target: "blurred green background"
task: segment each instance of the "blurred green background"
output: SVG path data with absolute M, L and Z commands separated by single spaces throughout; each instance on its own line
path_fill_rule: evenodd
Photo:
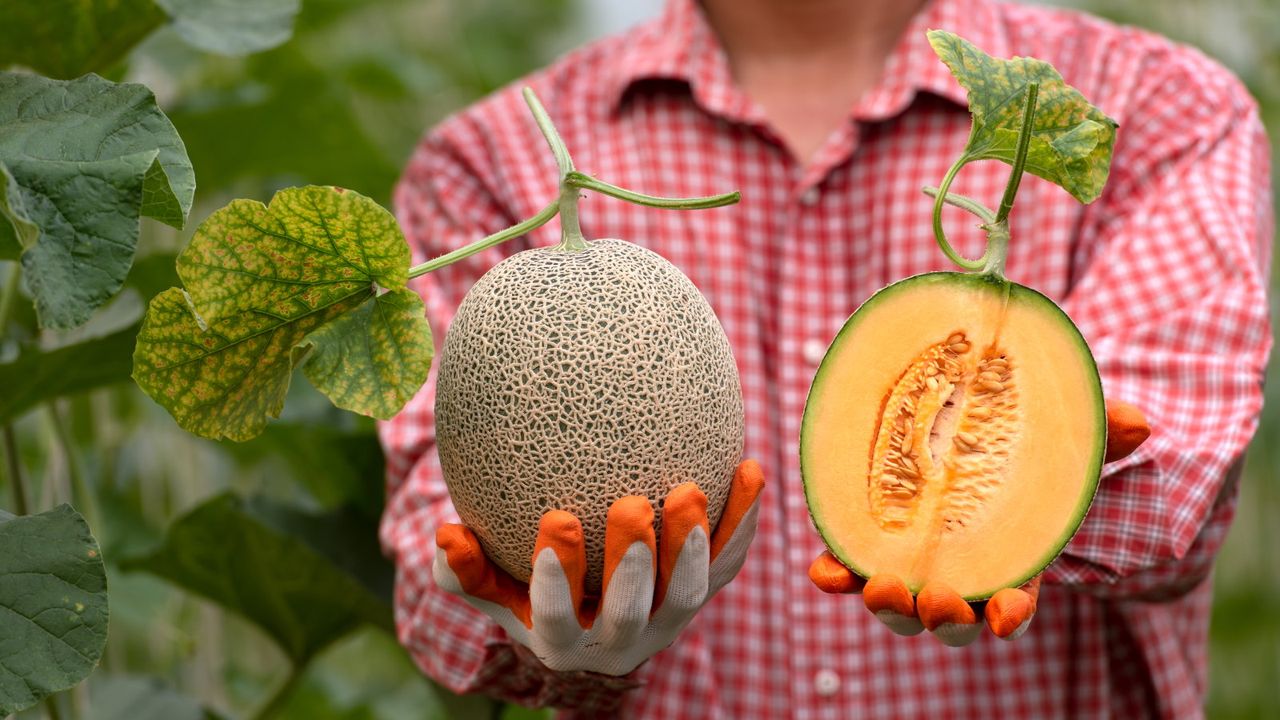
M 304 0 L 292 40 L 277 49 L 241 58 L 218 57 L 192 49 L 167 30 L 153 34 L 111 76 L 148 84 L 185 139 L 200 185 L 187 232 L 179 232 L 147 221 L 129 289 L 82 330 L 36 336 L 29 315 L 16 323 L 47 348 L 125 328 L 135 321 L 153 290 L 174 284 L 171 261 L 198 222 L 233 197 L 267 198 L 279 187 L 313 182 L 353 187 L 385 204 L 402 164 L 426 126 L 589 38 L 660 11 L 660 0 L 637 2 L 576 0 Z M 103 545 L 110 573 L 112 629 L 102 670 L 59 702 L 92 718 L 135 718 L 133 699 L 147 696 L 158 718 L 201 717 L 189 698 L 226 717 L 250 715 L 286 678 L 280 650 L 248 622 L 146 573 L 122 572 L 111 559 L 138 554 L 160 541 L 171 521 L 224 489 L 264 497 L 313 512 L 337 511 L 372 534 L 381 500 L 381 458 L 370 422 L 335 410 L 303 381 L 291 391 L 285 417 L 261 438 L 242 445 L 209 442 L 186 434 L 130 383 L 69 398 L 28 413 L 17 424 L 23 459 L 36 488 L 36 509 L 71 500 L 87 515 Z M 1249 455 L 1238 517 L 1218 564 L 1212 636 L 1211 718 L 1280 718 L 1280 532 L 1272 523 L 1280 514 L 1280 380 L 1273 362 L 1263 428 Z M 454 698 L 420 677 L 391 635 L 372 627 L 354 633 L 322 652 L 303 675 L 280 717 L 348 720 L 541 716 L 474 698 Z M 1273 139 L 1280 141 L 1280 1 L 1114 0 L 1067 3 L 1194 44 L 1239 73 L 1262 104 Z M 155 679 L 183 695 L 155 693 Z M 40 707 L 19 717 L 41 717 Z

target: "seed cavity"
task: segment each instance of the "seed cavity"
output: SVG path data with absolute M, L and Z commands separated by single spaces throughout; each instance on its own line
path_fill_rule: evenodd
M 872 512 L 884 529 L 903 531 L 919 520 L 940 516 L 944 531 L 958 531 L 977 516 L 996 489 L 1005 482 L 1012 445 L 1020 435 L 1016 366 L 1004 351 L 993 346 L 970 354 L 975 346 L 962 328 L 922 350 L 904 371 L 885 400 L 868 473 L 868 491 Z

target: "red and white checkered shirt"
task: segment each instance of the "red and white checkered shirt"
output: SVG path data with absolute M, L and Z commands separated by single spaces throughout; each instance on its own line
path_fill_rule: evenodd
M 691 213 L 649 209 L 590 194 L 581 203 L 582 226 L 588 237 L 621 237 L 657 251 L 681 268 L 705 294 L 725 327 L 740 367 L 747 421 L 746 456 L 759 459 L 767 476 L 758 532 L 742 573 L 703 609 L 676 643 L 633 673 L 642 688 L 623 694 L 621 716 L 649 718 L 1190 717 L 1204 713 L 1211 563 L 1232 518 L 1237 490 L 1230 472 L 1256 428 L 1270 338 L 1265 290 L 1272 230 L 1267 145 L 1254 103 L 1231 74 L 1197 53 L 1146 33 L 1064 11 L 975 0 L 937 0 L 920 13 L 891 55 L 883 76 L 807 165 L 790 156 L 756 104 L 734 85 L 724 53 L 693 0 L 672 0 L 660 20 L 584 48 L 522 82 L 537 89 L 582 171 L 642 192 L 697 197 L 740 188 L 740 206 Z M 1057 299 L 1079 326 L 1096 354 L 1107 397 L 1135 403 L 1147 413 L 1155 433 L 1133 456 L 1108 467 L 1092 510 L 1063 556 L 1050 567 L 1032 630 L 1015 643 L 984 636 L 970 647 L 952 650 L 928 636 L 896 637 L 866 612 L 857 596 L 827 596 L 811 585 L 806 568 L 823 547 L 808 518 L 798 465 L 798 433 L 806 392 L 824 349 L 850 313 L 875 290 L 899 278 L 949 267 L 932 240 L 930 201 L 919 188 L 938 182 L 965 144 L 970 122 L 963 92 L 926 43 L 926 28 L 949 28 L 995 56 L 1030 55 L 1047 60 L 1120 125 L 1111 178 L 1102 199 L 1083 207 L 1058 187 L 1027 175 L 1013 213 L 1008 277 Z M 496 624 L 432 583 L 436 527 L 456 520 L 433 447 L 433 379 L 396 419 L 381 427 L 390 468 L 382 541 L 399 566 L 396 605 L 400 638 L 426 673 L 459 692 L 477 690 L 524 702 L 575 703 L 573 682 L 558 688 L 513 651 Z M 418 260 L 438 255 L 532 215 L 556 195 L 557 169 L 514 86 L 444 122 L 420 144 L 394 196 L 399 216 Z M 474 280 L 508 254 L 559 240 L 554 222 L 524 238 L 423 277 L 419 285 L 438 338 Z M 991 162 L 967 166 L 953 190 L 995 204 L 1007 179 L 1007 165 Z M 971 218 L 949 208 L 946 223 L 957 250 L 976 258 L 984 241 Z

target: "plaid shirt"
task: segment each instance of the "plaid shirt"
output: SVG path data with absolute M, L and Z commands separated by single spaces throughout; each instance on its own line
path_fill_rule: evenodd
M 396 601 L 400 638 L 426 673 L 457 691 L 482 691 L 517 701 L 597 708 L 618 701 L 621 716 L 650 718 L 1187 717 L 1204 713 L 1211 564 L 1233 517 L 1238 463 L 1260 417 L 1262 378 L 1270 343 L 1265 289 L 1272 233 L 1267 145 L 1254 103 L 1231 74 L 1197 53 L 1146 33 L 1074 13 L 978 0 L 936 0 L 917 17 L 889 59 L 883 76 L 807 165 L 789 155 L 758 105 L 734 85 L 724 53 L 693 0 L 672 0 L 660 20 L 589 46 L 441 124 L 418 147 L 394 196 L 400 219 L 419 260 L 446 252 L 533 214 L 556 195 L 556 168 L 517 91 L 526 82 L 540 93 L 581 170 L 644 193 L 691 196 L 741 189 L 740 206 L 691 213 L 648 209 L 590 194 L 581 203 L 587 237 L 622 237 L 655 250 L 679 266 L 705 294 L 725 327 L 741 371 L 747 423 L 746 455 L 760 460 L 767 479 L 757 536 L 742 573 L 703 609 L 675 644 L 612 687 L 538 671 L 486 617 L 434 586 L 430 571 L 437 526 L 456 520 L 433 447 L 433 380 L 380 432 L 388 453 L 389 485 L 381 539 L 399 567 Z M 963 650 L 944 647 L 933 638 L 892 636 L 851 596 L 826 596 L 810 585 L 805 569 L 823 548 L 807 514 L 798 466 L 798 431 L 807 389 L 826 346 L 849 314 L 874 291 L 895 279 L 949 267 L 932 240 L 930 201 L 919 188 L 937 183 L 965 143 L 970 123 L 963 92 L 929 48 L 924 30 L 951 29 L 996 56 L 1029 55 L 1047 60 L 1120 124 L 1110 183 L 1099 201 L 1083 207 L 1056 186 L 1027 175 L 1012 216 L 1008 276 L 1062 303 L 1094 349 L 1107 396 L 1137 404 L 1156 431 L 1134 455 L 1107 468 L 1092 510 L 1064 555 L 1047 570 L 1038 614 L 1028 635 L 1010 644 L 987 635 Z M 472 282 L 506 254 L 559 240 L 556 223 L 420 279 L 438 338 Z M 967 166 L 953 190 L 995 203 L 1007 178 L 1007 165 L 991 162 Z M 957 250 L 976 258 L 984 242 L 972 219 L 949 208 L 946 223 Z

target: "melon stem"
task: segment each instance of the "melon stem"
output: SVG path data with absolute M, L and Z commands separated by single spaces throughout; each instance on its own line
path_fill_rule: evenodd
M 526 87 L 523 91 L 523 96 L 539 129 L 555 157 L 559 174 L 558 197 L 535 215 L 511 227 L 409 269 L 408 278 L 415 278 L 456 262 L 494 246 L 521 236 L 545 224 L 558 215 L 561 219 L 561 242 L 556 246 L 558 250 L 579 251 L 588 248 L 579 223 L 578 206 L 580 190 L 590 190 L 638 205 L 668 209 L 702 209 L 719 207 L 739 202 L 741 197 L 737 191 L 713 196 L 684 198 L 660 197 L 634 192 L 591 177 L 577 171 L 567 148 L 545 108 L 532 90 Z
M 1009 238 L 1008 216 L 1011 210 L 1024 173 L 1030 140 L 1034 130 L 1034 119 L 1038 95 L 1039 83 L 1028 83 L 1014 158 L 1011 162 L 1011 172 L 997 212 L 993 212 L 973 199 L 950 193 L 949 188 L 961 169 L 970 162 L 984 158 L 967 150 L 948 170 L 938 188 L 925 188 L 923 192 L 934 198 L 933 215 L 933 229 L 936 243 L 948 259 L 968 271 L 1003 278 Z M 983 221 L 981 227 L 988 236 L 983 256 L 974 260 L 963 257 L 949 243 L 942 225 L 942 210 L 945 202 L 971 212 Z M 970 142 L 974 139 L 971 131 Z
M 544 207 L 540 212 L 516 225 L 488 236 L 480 240 L 413 267 L 408 272 L 408 278 L 415 278 L 456 262 L 494 246 L 523 235 L 545 224 L 557 215 L 560 210 L 558 199 Z

